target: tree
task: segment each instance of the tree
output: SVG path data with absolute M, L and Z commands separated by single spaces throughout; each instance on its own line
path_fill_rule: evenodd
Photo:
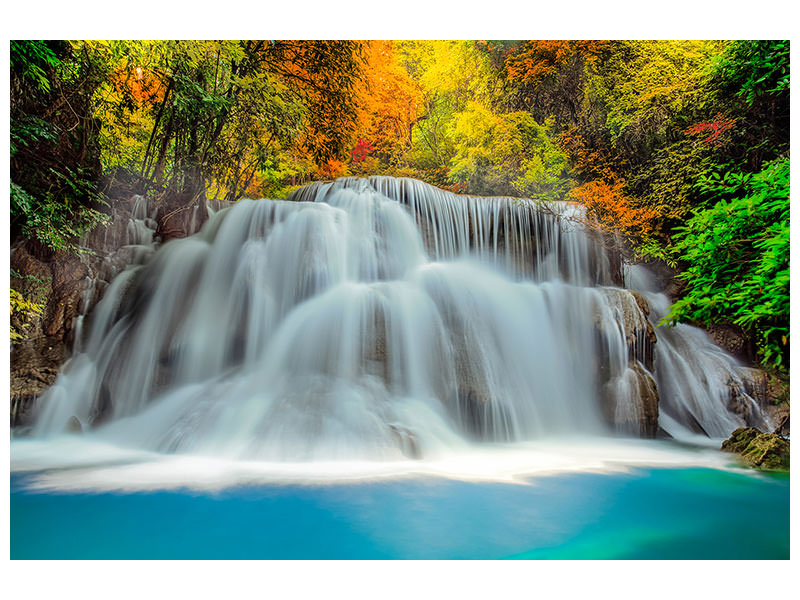
M 408 153 L 411 146 L 413 128 L 422 114 L 423 105 L 422 88 L 410 76 L 404 65 L 395 42 L 373 41 L 366 43 L 364 77 L 358 88 L 358 143 L 363 148 L 370 147 L 369 153 L 375 158 L 371 167 L 366 166 L 366 153 L 358 162 L 363 172 L 380 170 L 381 172 L 406 166 Z
M 103 202 L 96 189 L 96 181 L 100 171 L 99 154 L 95 139 L 98 124 L 91 114 L 89 100 L 99 82 L 98 71 L 94 65 L 85 63 L 75 56 L 69 45 L 61 42 L 11 41 L 11 163 L 10 202 L 12 240 L 19 235 L 37 240 L 51 250 L 78 250 L 75 239 L 106 218 L 99 210 Z

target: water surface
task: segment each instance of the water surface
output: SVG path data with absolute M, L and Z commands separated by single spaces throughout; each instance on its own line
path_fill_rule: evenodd
M 533 477 L 513 483 L 463 481 L 426 476 L 357 483 L 240 485 L 215 491 L 181 489 L 130 492 L 62 491 L 32 487 L 37 473 L 18 473 L 11 476 L 11 559 L 619 559 L 789 559 L 789 477 L 704 468 L 637 468 L 621 473 L 572 473 Z

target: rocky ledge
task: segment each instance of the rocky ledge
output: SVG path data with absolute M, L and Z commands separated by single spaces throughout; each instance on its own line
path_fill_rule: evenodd
M 734 430 L 729 439 L 722 443 L 722 450 L 739 454 L 745 463 L 753 467 L 766 470 L 789 470 L 790 448 L 789 442 L 776 433 L 764 433 L 754 427 L 745 427 Z

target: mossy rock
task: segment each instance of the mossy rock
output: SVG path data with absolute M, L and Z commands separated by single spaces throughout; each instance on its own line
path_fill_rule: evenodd
M 721 449 L 730 452 L 736 452 L 740 453 L 746 450 L 749 444 L 762 432 L 753 427 L 744 427 L 736 429 L 731 435 L 730 438 L 722 443 Z
M 745 462 L 754 467 L 767 470 L 789 470 L 790 458 L 790 447 L 789 443 L 776 434 L 768 433 L 763 433 L 754 428 L 738 428 L 722 445 L 723 450 L 739 453 Z
M 776 470 L 789 470 L 789 443 L 774 434 L 768 433 L 757 435 L 741 455 L 749 464 L 763 469 Z

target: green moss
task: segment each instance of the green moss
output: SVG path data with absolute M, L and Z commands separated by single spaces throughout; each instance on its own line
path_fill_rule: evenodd
M 722 443 L 722 450 L 739 453 L 745 462 L 754 467 L 767 470 L 789 470 L 790 456 L 790 447 L 789 443 L 777 435 L 770 433 L 762 433 L 757 429 L 751 427 L 747 428 L 740 428 L 734 431 L 729 439 Z
M 789 470 L 789 443 L 774 434 L 760 434 L 750 442 L 746 449 L 742 453 L 742 457 L 751 465 L 764 469 L 776 470 L 777 469 Z
M 722 447 L 724 451 L 741 453 L 747 448 L 751 441 L 755 439 L 761 433 L 758 429 L 751 427 L 737 428 L 731 435 L 729 439 L 723 442 Z

